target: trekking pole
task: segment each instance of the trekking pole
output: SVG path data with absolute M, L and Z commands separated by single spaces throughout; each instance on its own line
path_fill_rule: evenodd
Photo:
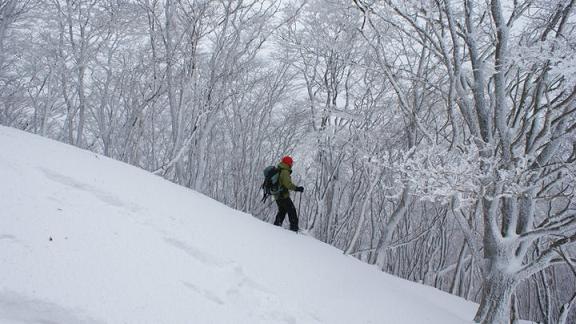
M 300 209 L 302 197 L 302 192 L 300 192 L 300 196 L 298 206 L 298 217 L 302 216 L 300 214 Z

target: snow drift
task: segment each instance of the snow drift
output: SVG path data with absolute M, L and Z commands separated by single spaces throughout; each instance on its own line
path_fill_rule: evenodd
M 171 183 L 140 169 L 70 146 L 12 129 L 0 126 L 0 323 L 264 323 L 438 323 L 445 324 L 470 322 L 477 305 L 438 290 L 390 276 L 308 236 L 298 235 L 227 207 L 194 191 Z

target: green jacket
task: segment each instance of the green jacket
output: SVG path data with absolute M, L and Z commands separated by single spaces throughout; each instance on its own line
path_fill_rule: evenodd
M 290 166 L 284 163 L 281 163 L 277 166 L 280 170 L 279 178 L 279 182 L 280 186 L 285 189 L 278 194 L 277 199 L 284 199 L 290 197 L 289 191 L 294 191 L 298 187 L 292 183 L 291 176 L 292 171 Z

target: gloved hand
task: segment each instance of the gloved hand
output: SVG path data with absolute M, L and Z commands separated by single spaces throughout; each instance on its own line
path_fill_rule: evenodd
M 295 191 L 298 192 L 302 192 L 304 191 L 304 187 L 300 186 L 299 186 L 295 188 Z

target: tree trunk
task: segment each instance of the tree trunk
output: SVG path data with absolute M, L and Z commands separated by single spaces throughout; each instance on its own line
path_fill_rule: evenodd
M 480 306 L 474 318 L 475 322 L 485 324 L 508 324 L 510 320 L 509 316 L 512 296 L 514 289 L 517 284 L 512 275 L 507 275 L 501 270 L 493 270 L 489 277 L 484 284 Z
M 369 204 L 374 190 L 379 182 L 384 170 L 385 169 L 381 169 L 378 173 L 376 177 L 374 177 L 362 205 L 360 213 L 358 222 L 352 238 L 347 247 L 344 253 L 347 254 L 351 254 L 353 251 L 360 236 L 361 231 L 362 231 L 366 216 Z
M 78 73 L 78 84 L 79 106 L 79 116 L 77 134 L 75 146 L 83 147 L 83 138 L 85 118 L 86 103 L 85 90 L 85 81 L 84 79 L 85 75 L 85 71 L 84 62 L 82 58 L 79 68 Z
M 465 261 L 465 256 L 467 248 L 467 246 L 466 242 L 463 242 L 462 248 L 461 248 L 458 259 L 452 282 L 449 291 L 452 294 L 460 296 L 462 295 L 458 293 L 457 289 L 460 285 L 461 275 L 462 268 Z
M 386 261 L 386 252 L 389 245 L 392 239 L 392 236 L 401 219 L 405 216 L 409 204 L 410 194 L 410 187 L 408 184 L 403 190 L 400 200 L 397 207 L 393 212 L 385 226 L 378 244 L 376 249 L 375 260 L 371 260 L 371 263 L 377 264 L 380 269 L 384 269 Z

